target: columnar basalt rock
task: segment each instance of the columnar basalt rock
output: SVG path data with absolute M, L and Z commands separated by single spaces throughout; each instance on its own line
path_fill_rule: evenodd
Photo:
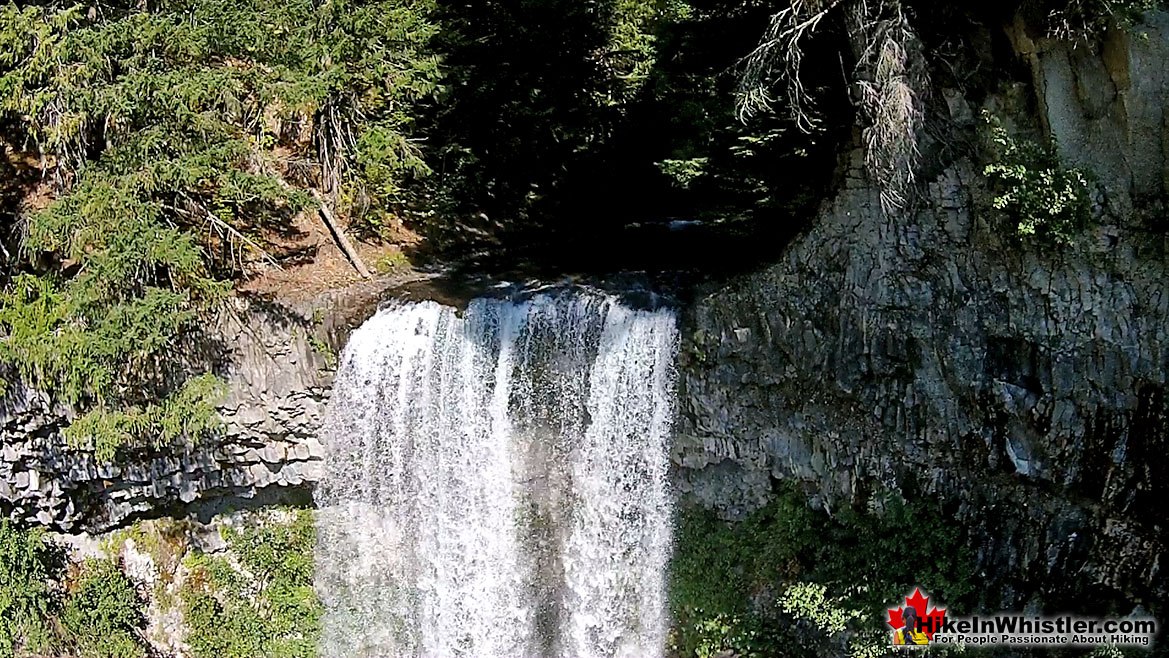
M 192 503 L 223 499 L 248 499 L 267 487 L 304 487 L 319 478 L 323 448 L 315 436 L 331 382 L 332 357 L 323 353 L 324 339 L 310 341 L 309 336 L 326 331 L 308 315 L 285 309 L 279 314 L 238 300 L 222 313 L 213 343 L 217 345 L 216 368 L 229 384 L 229 392 L 220 409 L 224 429 L 215 437 L 198 444 L 127 450 L 108 463 L 99 462 L 91 452 L 67 448 L 61 432 L 73 412 L 53 403 L 48 395 L 15 382 L 0 404 L 0 510 L 14 518 L 62 530 L 100 530 L 115 527 L 136 516 L 153 516 Z
M 1066 160 L 1101 171 L 1095 223 L 1072 248 L 1059 248 L 1018 241 L 1007 219 L 995 211 L 977 162 L 959 158 L 931 181 L 915 212 L 887 216 L 855 153 L 843 185 L 808 232 L 784 249 L 782 261 L 755 274 L 703 290 L 691 311 L 682 354 L 681 420 L 674 454 L 683 493 L 733 519 L 761 506 L 771 497 L 772 478 L 800 480 L 817 504 L 830 508 L 887 490 L 939 500 L 978 537 L 977 558 L 987 579 L 987 605 L 1065 607 L 1086 593 L 1120 607 L 1164 601 L 1169 594 L 1166 558 L 1169 432 L 1166 392 L 1169 298 L 1162 182 L 1169 179 L 1169 142 L 1163 115 L 1169 96 L 1161 54 L 1169 47 L 1169 15 L 1153 16 L 1140 39 L 1113 35 L 1098 48 L 1014 39 L 1033 67 L 1042 121 L 1058 138 Z M 956 124 L 977 114 L 956 90 L 943 90 Z M 1095 74 L 1116 82 L 1111 91 L 1088 84 Z M 987 104 L 1009 105 L 993 94 Z

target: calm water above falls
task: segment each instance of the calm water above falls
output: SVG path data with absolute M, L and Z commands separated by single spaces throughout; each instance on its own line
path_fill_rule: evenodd
M 674 409 L 674 358 L 678 336 L 673 312 L 634 310 L 609 297 L 583 292 L 538 296 L 524 302 L 478 299 L 462 314 L 434 303 L 401 303 L 380 311 L 350 337 L 336 381 L 326 431 L 330 470 L 318 490 L 317 588 L 326 606 L 322 656 L 522 658 L 661 657 L 666 630 L 665 569 L 669 557 L 672 503 L 667 484 L 668 440 Z

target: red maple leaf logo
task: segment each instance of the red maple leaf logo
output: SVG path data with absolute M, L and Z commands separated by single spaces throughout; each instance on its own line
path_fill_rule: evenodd
M 928 597 L 922 595 L 918 587 L 911 597 L 905 597 L 906 606 L 913 607 L 922 625 L 922 629 L 932 642 L 935 631 L 941 629 L 941 624 L 945 617 L 946 610 L 935 607 L 927 613 Z M 902 629 L 905 625 L 903 617 L 904 606 L 896 609 L 888 609 L 889 617 L 888 624 L 894 629 Z

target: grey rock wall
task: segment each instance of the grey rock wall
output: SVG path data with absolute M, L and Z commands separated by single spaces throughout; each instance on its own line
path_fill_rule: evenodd
M 137 516 L 154 516 L 192 504 L 220 500 L 230 505 L 250 498 L 271 487 L 305 487 L 318 479 L 324 449 L 315 437 L 331 383 L 331 358 L 318 342 L 315 350 L 310 335 L 324 343 L 329 328 L 314 320 L 312 308 L 297 309 L 236 300 L 223 311 L 213 333 L 219 351 L 216 368 L 230 386 L 220 411 L 224 421 L 223 433 L 196 446 L 179 445 L 125 452 L 109 463 L 99 463 L 89 451 L 67 448 L 60 432 L 73 412 L 52 403 L 48 396 L 14 381 L 7 395 L 0 400 L 0 511 L 10 517 L 62 530 L 101 530 L 118 526 Z
M 995 211 L 978 162 L 959 159 L 931 180 L 915 212 L 886 216 L 854 153 L 842 188 L 807 233 L 785 248 L 781 262 L 749 276 L 705 288 L 689 313 L 681 359 L 681 415 L 675 455 L 681 488 L 688 498 L 736 518 L 768 502 L 776 479 L 798 481 L 816 503 L 829 509 L 891 489 L 913 499 L 934 498 L 972 531 L 987 606 L 1082 609 L 1084 595 L 1123 606 L 1158 604 L 1169 596 L 1165 531 L 1169 525 L 1169 407 L 1166 402 L 1169 308 L 1163 197 L 1169 177 L 1168 87 L 1169 17 L 1157 14 L 1138 39 L 1114 34 L 1101 46 L 1076 49 L 1013 35 L 1020 57 L 1031 63 L 1042 123 L 1058 136 L 1066 159 L 1099 171 L 1098 220 L 1072 249 L 1019 244 L 1005 218 Z M 943 90 L 956 124 L 978 114 L 955 90 Z M 1011 103 L 994 95 L 985 102 L 998 110 Z

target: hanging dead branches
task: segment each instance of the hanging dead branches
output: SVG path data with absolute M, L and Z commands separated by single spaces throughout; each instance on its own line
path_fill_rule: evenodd
M 333 199 L 341 189 L 348 160 L 357 142 L 352 129 L 353 104 L 333 95 L 316 113 L 312 121 L 314 142 L 321 167 L 321 188 Z
M 856 64 L 850 76 L 855 87 L 854 104 L 862 121 L 866 169 L 881 188 L 881 204 L 886 213 L 903 209 L 913 187 L 918 156 L 917 135 L 923 121 L 922 95 L 928 87 L 928 77 L 920 42 L 909 23 L 900 0 L 795 0 L 773 16 L 760 44 L 742 61 L 737 108 L 741 121 L 772 107 L 771 88 L 778 85 L 786 95 L 788 113 L 799 128 L 810 132 L 818 122 L 814 102 L 801 76 L 805 56 L 804 45 L 831 13 L 841 10 Z
M 767 30 L 760 43 L 742 62 L 737 108 L 740 120 L 744 120 L 755 114 L 770 108 L 773 102 L 768 90 L 775 82 L 785 90 L 791 116 L 802 130 L 809 131 L 814 127 L 816 116 L 812 99 L 803 83 L 801 72 L 805 54 L 803 48 L 805 39 L 815 32 L 826 17 L 847 0 L 793 0 L 789 6 L 772 16 Z
M 856 55 L 855 81 L 859 94 L 855 102 L 864 122 L 863 137 L 866 167 L 872 179 L 880 183 L 882 208 L 887 212 L 903 209 L 911 193 L 919 154 L 917 136 L 924 117 L 920 94 L 928 87 L 928 76 L 919 40 L 909 24 L 898 0 L 855 0 L 848 14 L 849 33 Z

